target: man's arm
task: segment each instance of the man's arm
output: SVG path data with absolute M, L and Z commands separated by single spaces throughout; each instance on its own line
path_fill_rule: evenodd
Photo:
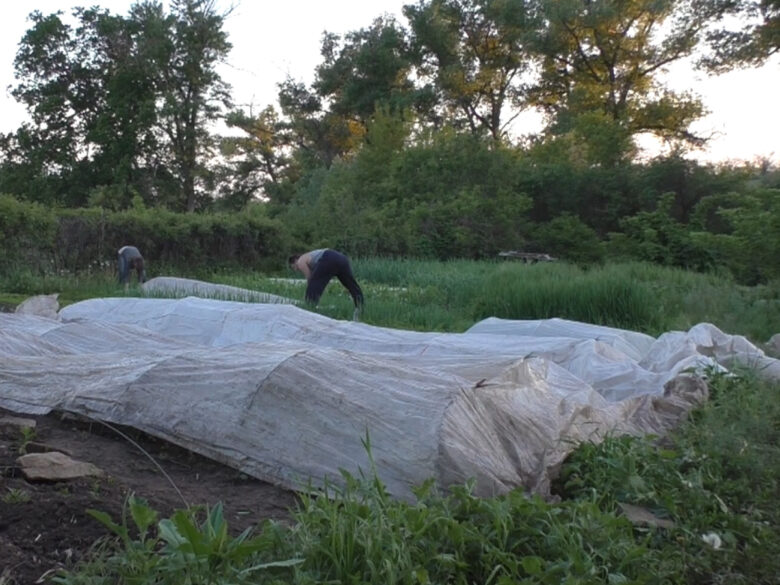
M 309 258 L 309 254 L 307 253 L 298 258 L 296 262 L 296 266 L 300 272 L 304 275 L 307 281 L 311 278 L 311 271 L 308 264 Z

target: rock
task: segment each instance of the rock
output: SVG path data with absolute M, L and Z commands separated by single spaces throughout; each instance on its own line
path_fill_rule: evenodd
M 650 526 L 669 529 L 674 528 L 675 525 L 673 521 L 657 517 L 651 512 L 645 508 L 625 503 L 619 503 L 618 505 L 625 516 L 632 524 L 640 526 Z
M 16 307 L 15 313 L 35 315 L 52 319 L 59 320 L 58 312 L 59 308 L 58 297 L 58 293 L 47 295 L 39 295 L 28 298 Z
M 103 476 L 103 471 L 90 463 L 75 460 L 60 452 L 50 452 L 46 453 L 34 453 L 21 456 L 16 461 L 26 479 L 30 481 L 60 481 L 74 479 L 87 476 Z

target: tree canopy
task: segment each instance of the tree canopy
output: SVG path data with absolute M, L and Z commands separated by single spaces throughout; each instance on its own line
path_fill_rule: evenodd
M 105 10 L 76 8 L 69 20 L 59 12 L 47 16 L 35 11 L 31 16 L 32 26 L 21 40 L 14 64 L 19 83 L 11 93 L 28 108 L 31 119 L 14 134 L 3 138 L 4 170 L 0 187 L 15 191 L 20 183 L 31 179 L 44 185 L 45 189 L 31 192 L 32 197 L 44 196 L 69 205 L 85 205 L 90 193 L 111 205 L 127 206 L 133 195 L 141 193 L 148 202 L 191 211 L 197 206 L 197 182 L 203 176 L 211 139 L 211 126 L 229 100 L 228 90 L 215 68 L 231 49 L 223 28 L 225 16 L 217 12 L 213 0 L 174 0 L 168 14 L 157 1 L 135 3 L 127 16 L 115 16 Z
M 778 183 L 770 169 L 721 171 L 686 161 L 683 155 L 706 142 L 691 127 L 705 112 L 699 96 L 671 90 L 664 81 L 665 68 L 682 61 L 717 71 L 764 62 L 778 51 L 778 0 L 418 0 L 403 7 L 404 22 L 384 15 L 346 34 L 322 33 L 320 60 L 309 83 L 290 77 L 279 82 L 277 103 L 234 108 L 219 69 L 232 49 L 216 0 L 172 0 L 167 11 L 159 1 L 140 0 L 123 16 L 98 8 L 77 8 L 70 14 L 33 12 L 14 61 L 17 81 L 11 94 L 29 110 L 29 121 L 0 139 L 0 192 L 50 207 L 98 207 L 111 210 L 162 208 L 172 211 L 242 211 L 277 222 L 301 245 L 340 246 L 355 253 L 424 255 L 442 258 L 491 256 L 504 246 L 556 252 L 578 261 L 596 261 L 604 256 L 603 241 L 631 257 L 701 268 L 716 262 L 701 241 L 734 257 L 737 243 L 749 240 L 751 226 L 774 225 L 767 215 L 777 208 Z M 649 133 L 673 145 L 672 154 L 662 160 L 639 162 L 637 140 Z M 544 129 L 535 136 L 518 136 L 514 120 L 533 111 L 544 115 Z M 746 281 L 766 279 L 767 271 L 741 275 Z M 231 130 L 220 136 L 218 121 Z

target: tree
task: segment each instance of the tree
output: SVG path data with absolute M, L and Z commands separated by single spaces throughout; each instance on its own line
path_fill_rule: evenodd
M 239 110 L 229 113 L 225 120 L 228 127 L 240 129 L 244 134 L 240 136 L 224 137 L 221 142 L 221 153 L 228 158 L 230 168 L 225 171 L 227 178 L 223 186 L 225 190 L 223 196 L 233 200 L 233 207 L 241 207 L 255 197 L 260 196 L 275 200 L 274 203 L 287 203 L 277 200 L 280 193 L 279 187 L 289 168 L 290 162 L 284 128 L 274 107 L 269 105 L 257 117 Z
M 201 158 L 211 147 L 208 125 L 219 117 L 222 108 L 230 105 L 229 90 L 216 71 L 216 65 L 227 56 L 231 48 L 223 28 L 226 15 L 217 12 L 214 0 L 173 0 L 170 24 L 164 28 L 164 40 L 159 44 L 160 50 L 155 56 L 156 81 L 162 105 L 159 112 L 160 126 L 168 140 L 171 162 L 180 183 L 183 203 L 188 212 L 196 208 L 196 185 L 199 175 L 204 169 Z M 147 24 L 151 27 L 165 25 L 165 21 L 157 22 L 152 8 L 157 5 L 150 3 L 140 5 L 140 13 L 151 18 Z
M 95 74 L 95 60 L 92 56 L 94 34 L 84 34 L 89 25 L 82 26 L 80 30 L 84 36 L 84 44 L 77 43 L 77 31 L 61 20 L 62 12 L 45 16 L 36 10 L 30 16 L 32 26 L 22 38 L 14 64 L 16 75 L 20 82 L 10 93 L 28 108 L 32 121 L 22 125 L 14 135 L 5 137 L 3 144 L 5 175 L 4 183 L 9 183 L 13 192 L 27 192 L 23 184 L 17 184 L 19 178 L 39 186 L 48 185 L 49 189 L 28 192 L 35 199 L 41 201 L 40 196 L 51 197 L 62 203 L 81 203 L 74 195 L 79 192 L 84 193 L 86 189 L 69 190 L 67 184 L 82 160 L 88 159 L 91 153 L 84 143 L 83 137 L 94 124 L 95 110 L 99 89 Z M 75 17 L 84 12 L 75 11 Z
M 297 157 L 304 166 L 309 167 L 323 166 L 328 169 L 336 159 L 356 150 L 365 134 L 365 126 L 358 121 L 346 119 L 340 114 L 327 110 L 319 96 L 302 83 L 289 78 L 280 85 L 279 100 L 282 111 L 286 118 L 284 126 L 289 138 L 289 143 L 298 149 Z
M 20 82 L 11 92 L 30 112 L 32 123 L 23 125 L 3 150 L 7 161 L 6 174 L 12 176 L 26 167 L 26 174 L 55 178 L 59 183 L 57 200 L 68 205 L 85 205 L 88 193 L 100 186 L 109 186 L 114 192 L 117 205 L 128 206 L 143 178 L 144 170 L 161 150 L 154 129 L 157 119 L 155 106 L 156 90 L 149 65 L 148 44 L 140 38 L 141 24 L 136 21 L 111 15 L 106 10 L 75 8 L 72 15 L 77 24 L 75 28 L 63 22 L 61 13 L 44 16 L 36 11 L 30 16 L 33 24 L 22 39 L 15 61 L 16 75 Z
M 145 1 L 133 5 L 127 17 L 115 16 L 102 9 L 73 9 L 75 27 L 63 21 L 61 12 L 46 16 L 36 11 L 30 16 L 33 25 L 23 37 L 14 63 L 18 83 L 11 93 L 26 106 L 33 120 L 0 142 L 4 158 L 0 183 L 37 198 L 43 193 L 68 206 L 86 205 L 91 192 L 110 193 L 112 205 L 127 207 L 136 193 L 143 193 L 147 201 L 192 210 L 196 207 L 196 178 L 203 173 L 202 157 L 210 145 L 207 127 L 227 101 L 227 89 L 215 71 L 215 65 L 231 48 L 222 29 L 224 19 L 207 0 L 178 0 L 172 3 L 174 12 L 167 16 L 159 2 Z M 23 181 L 48 187 L 40 192 L 24 187 Z
M 371 27 L 348 33 L 343 38 L 331 33 L 324 33 L 321 50 L 324 60 L 317 68 L 313 88 L 319 97 L 328 101 L 330 111 L 347 119 L 356 120 L 365 126 L 378 108 L 389 107 L 394 111 L 402 111 L 413 106 L 416 97 L 410 75 L 412 66 L 409 60 L 404 32 L 391 17 L 377 18 Z
M 374 20 L 372 26 L 342 36 L 324 32 L 321 45 L 322 63 L 316 67 L 314 81 L 311 87 L 289 78 L 280 85 L 279 102 L 286 121 L 286 128 L 290 144 L 294 144 L 299 150 L 304 166 L 323 165 L 328 169 L 337 159 L 354 153 L 361 144 L 369 124 L 377 111 L 386 107 L 397 113 L 412 107 L 424 107 L 424 94 L 415 91 L 410 75 L 412 67 L 407 55 L 405 32 L 392 18 L 385 17 Z
M 535 104 L 547 113 L 553 133 L 564 134 L 576 129 L 582 115 L 601 116 L 601 123 L 619 138 L 621 133 L 629 138 L 641 133 L 649 133 L 666 140 L 699 146 L 704 140 L 689 130 L 690 124 L 704 113 L 699 100 L 690 95 L 672 92 L 658 81 L 658 75 L 669 65 L 690 55 L 696 46 L 707 20 L 707 14 L 697 10 L 697 0 L 545 0 L 544 5 L 547 26 L 536 47 L 543 56 L 540 81 L 534 92 Z M 589 134 L 581 132 L 577 136 L 587 140 Z M 613 153 L 609 163 L 617 162 Z
M 519 114 L 518 109 L 526 106 L 526 94 L 523 76 L 530 71 L 533 63 L 527 44 L 538 24 L 534 1 L 522 0 L 421 0 L 418 4 L 404 6 L 403 10 L 411 25 L 411 52 L 419 77 L 430 86 L 443 110 L 443 117 L 458 128 L 466 128 L 473 134 L 487 133 L 495 142 L 505 138 L 508 124 Z
M 723 72 L 739 66 L 758 66 L 780 51 L 780 0 L 761 0 L 757 1 L 737 0 L 712 0 L 711 8 L 719 24 L 711 27 L 706 34 L 707 44 L 713 52 L 705 55 L 698 63 L 710 71 Z

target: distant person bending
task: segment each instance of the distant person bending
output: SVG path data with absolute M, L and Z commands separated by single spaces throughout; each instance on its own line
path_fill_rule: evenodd
M 137 248 L 133 246 L 124 246 L 118 250 L 118 269 L 119 283 L 128 286 L 130 278 L 130 271 L 135 270 L 140 284 L 146 281 L 146 276 L 143 257 Z
M 288 262 L 291 268 L 299 271 L 306 277 L 307 285 L 305 296 L 306 301 L 316 306 L 325 288 L 334 275 L 348 291 L 352 297 L 355 307 L 353 319 L 357 320 L 364 301 L 362 291 L 353 275 L 349 259 L 343 254 L 333 249 L 317 249 L 301 255 L 293 255 L 289 257 Z

